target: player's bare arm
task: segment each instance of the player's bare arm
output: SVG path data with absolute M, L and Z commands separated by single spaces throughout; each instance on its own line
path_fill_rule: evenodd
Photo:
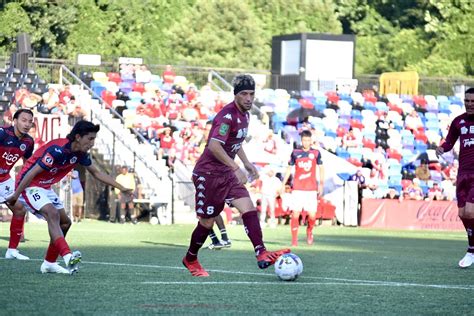
M 286 183 L 287 183 L 289 178 L 291 174 L 291 167 L 289 164 L 286 169 L 285 175 L 282 182 L 282 186 L 281 189 L 280 194 L 284 194 L 285 193 Z
M 86 167 L 86 168 L 91 174 L 94 178 L 119 190 L 124 193 L 126 193 L 131 194 L 133 190 L 128 188 L 124 187 L 109 175 L 105 173 L 98 170 L 94 165 L 91 165 Z
M 325 178 L 324 167 L 323 165 L 319 165 L 319 175 L 318 190 L 318 194 L 321 198 L 322 197 L 324 189 L 324 180 Z
M 40 173 L 44 170 L 40 165 L 36 164 L 25 176 L 20 182 L 18 186 L 13 195 L 12 195 L 6 199 L 7 203 L 12 206 L 15 204 L 18 199 L 20 195 L 28 186 L 34 178 L 34 177 Z

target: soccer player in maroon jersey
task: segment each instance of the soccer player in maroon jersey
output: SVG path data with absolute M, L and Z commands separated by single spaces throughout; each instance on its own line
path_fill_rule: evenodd
M 312 245 L 314 240 L 313 233 L 313 229 L 315 224 L 318 201 L 318 197 L 322 196 L 324 185 L 324 170 L 321 158 L 321 154 L 318 150 L 311 147 L 312 141 L 312 134 L 310 130 L 305 130 L 300 133 L 302 147 L 292 151 L 290 159 L 283 182 L 282 192 L 285 192 L 285 185 L 291 174 L 291 169 L 293 165 L 295 169 L 293 184 L 293 190 L 291 194 L 292 206 L 292 212 L 290 224 L 292 239 L 292 246 L 298 246 L 298 240 L 299 218 L 302 211 L 305 210 L 308 216 L 307 221 L 307 243 Z M 316 172 L 316 166 L 318 166 L 318 176 Z
M 62 203 L 51 187 L 65 176 L 78 164 L 83 165 L 97 180 L 116 188 L 125 193 L 131 194 L 131 190 L 125 188 L 108 175 L 100 171 L 93 165 L 88 151 L 93 147 L 100 126 L 87 121 L 79 121 L 74 126 L 67 137 L 53 140 L 38 149 L 26 162 L 16 179 L 16 188 L 14 194 L 7 199 L 7 203 L 13 205 L 19 200 L 28 211 L 47 221 L 50 238 L 50 243 L 46 253 L 45 259 L 40 268 L 41 273 L 65 273 L 74 274 L 78 269 L 78 265 L 81 260 L 81 253 L 77 251 L 71 251 L 65 237 L 71 225 L 71 220 L 67 215 Z M 66 265 L 66 269 L 57 264 L 56 260 L 60 254 Z
M 258 178 L 258 171 L 248 159 L 242 147 L 242 143 L 247 135 L 249 120 L 249 111 L 253 104 L 255 93 L 255 83 L 251 75 L 239 75 L 234 78 L 233 85 L 235 97 L 233 101 L 225 106 L 216 116 L 213 121 L 207 144 L 193 171 L 193 180 L 196 191 L 195 197 L 196 205 L 196 211 L 199 221 L 191 236 L 190 246 L 182 262 L 193 276 L 202 277 L 209 276 L 208 272 L 202 267 L 197 258 L 199 250 L 207 238 L 217 216 L 221 213 L 226 203 L 238 209 L 241 214 L 245 229 L 254 248 L 259 268 L 264 269 L 275 263 L 276 259 L 282 254 L 290 252 L 290 248 L 272 252 L 267 251 L 263 241 L 262 233 L 256 208 L 251 200 L 248 192 L 244 185 L 247 181 L 247 175 L 239 167 L 234 160 L 236 155 L 241 159 L 250 178 Z
M 7 127 L 0 127 L 0 196 L 6 199 L 13 194 L 15 186 L 15 181 L 10 176 L 10 171 L 21 157 L 25 160 L 31 157 L 34 147 L 34 140 L 28 133 L 33 124 L 33 112 L 28 109 L 20 109 L 13 114 L 13 126 Z M 19 252 L 17 248 L 19 244 L 22 235 L 26 211 L 20 202 L 10 207 L 13 214 L 10 226 L 10 238 L 8 248 L 5 254 L 6 259 L 28 260 L 29 258 Z
M 445 142 L 435 150 L 438 156 L 439 156 L 452 149 L 459 137 L 460 144 L 459 155 L 459 166 L 456 184 L 456 195 L 459 212 L 459 216 L 467 232 L 468 244 L 467 252 L 463 258 L 459 261 L 460 268 L 466 268 L 472 265 L 474 261 L 474 162 L 474 88 L 469 88 L 465 93 L 465 99 L 464 101 L 466 112 L 454 118 L 450 126 Z

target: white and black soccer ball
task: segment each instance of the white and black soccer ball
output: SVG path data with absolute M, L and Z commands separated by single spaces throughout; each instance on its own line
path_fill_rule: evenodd
M 274 265 L 276 275 L 280 280 L 289 281 L 293 281 L 297 279 L 299 275 L 301 275 L 303 271 L 303 264 L 301 259 L 296 255 L 292 253 L 284 254 L 277 259 Z

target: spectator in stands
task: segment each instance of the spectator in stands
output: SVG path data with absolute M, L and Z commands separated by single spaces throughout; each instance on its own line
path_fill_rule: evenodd
M 207 121 L 205 125 L 203 133 L 203 138 L 202 136 L 201 140 L 198 145 L 198 150 L 200 154 L 202 154 L 207 143 L 210 130 L 211 130 L 212 125 L 212 121 Z
M 424 199 L 424 195 L 423 190 L 420 185 L 420 181 L 418 178 L 414 178 L 412 183 L 406 187 L 403 193 L 404 195 L 404 199 L 415 200 L 422 200 Z
M 132 223 L 136 224 L 137 220 L 134 207 L 133 199 L 133 195 L 129 194 L 124 194 L 119 190 L 115 188 L 115 192 L 118 196 L 120 204 L 120 223 L 125 223 L 126 217 L 126 213 L 128 212 L 130 216 Z M 133 174 L 128 172 L 128 167 L 124 165 L 121 169 L 121 173 L 116 177 L 116 182 L 127 188 L 132 189 L 130 190 L 135 191 L 136 187 L 136 183 L 135 178 Z
M 277 152 L 277 145 L 275 140 L 273 137 L 273 130 L 270 130 L 266 138 L 263 142 L 263 148 L 265 152 L 275 155 Z
M 448 165 L 443 171 L 442 174 L 444 178 L 450 180 L 455 184 L 456 179 L 458 172 L 459 165 L 459 161 L 456 159 L 455 158 L 452 165 Z
M 360 145 L 359 144 L 352 128 L 350 128 L 348 132 L 349 133 L 346 133 L 342 139 L 342 146 L 347 149 L 350 148 L 356 148 Z
M 395 188 L 391 187 L 390 187 L 388 192 L 384 198 L 387 199 L 397 199 L 402 200 L 402 198 Z
M 42 105 L 39 109 L 40 112 L 46 114 L 52 113 L 59 105 L 59 95 L 57 91 L 53 87 L 49 87 L 48 91 L 42 95 L 43 102 Z
M 159 137 L 160 141 L 160 147 L 158 151 L 158 159 L 168 158 L 167 157 L 169 152 L 173 147 L 175 142 L 171 134 L 171 128 L 167 127 L 166 127 L 161 130 L 160 131 Z
M 68 120 L 70 125 L 72 126 L 77 122 L 84 119 L 87 115 L 87 113 L 83 110 L 81 106 L 76 100 L 74 96 L 71 96 L 70 100 L 67 102 L 66 109 L 68 116 Z
M 417 131 L 424 128 L 423 123 L 420 118 L 417 111 L 413 110 L 412 110 L 410 114 L 405 118 L 405 128 L 411 130 L 412 132 Z
M 72 92 L 70 90 L 70 86 L 68 85 L 64 85 L 66 86 L 63 86 L 59 94 L 59 102 L 64 105 L 66 105 L 70 100 L 73 96 Z
M 147 83 L 151 81 L 151 79 L 152 73 L 147 69 L 146 65 L 142 65 L 138 67 L 138 68 L 135 72 L 135 79 L 137 83 Z
M 21 107 L 23 108 L 35 110 L 40 103 L 41 105 L 42 99 L 43 101 L 42 97 L 34 93 L 29 92 L 23 99 L 21 103 Z
M 174 71 L 173 70 L 171 65 L 166 65 L 165 70 L 162 74 L 163 79 L 163 83 L 167 86 L 171 87 L 173 84 L 176 77 L 176 75 Z
M 190 84 L 188 87 L 187 91 L 185 93 L 186 99 L 188 102 L 192 102 L 194 100 L 198 97 L 198 92 L 195 85 L 194 84 Z
M 444 197 L 442 190 L 439 185 L 438 182 L 434 182 L 433 185 L 433 187 L 429 188 L 427 198 L 430 200 L 443 200 L 445 199 L 445 195 Z
M 375 169 L 371 169 L 370 174 L 370 175 L 366 180 L 366 186 L 363 191 L 363 196 L 366 197 L 372 197 L 374 196 L 374 192 L 379 186 L 380 181 L 379 180 L 377 171 Z
M 182 114 L 182 118 L 183 120 L 188 122 L 197 121 L 199 118 L 199 113 L 194 106 L 193 102 L 188 102 L 185 106 L 181 112 Z
M 429 181 L 431 176 L 430 173 L 428 165 L 426 160 L 421 160 L 420 164 L 415 170 L 415 176 L 420 180 L 425 181 Z

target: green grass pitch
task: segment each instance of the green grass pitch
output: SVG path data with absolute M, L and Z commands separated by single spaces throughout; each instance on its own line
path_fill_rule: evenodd
M 218 251 L 200 250 L 200 261 L 211 274 L 210 278 L 194 278 L 181 265 L 193 225 L 153 226 L 146 223 L 121 225 L 95 221 L 86 221 L 78 225 L 73 225 L 67 238 L 72 248 L 82 251 L 83 263 L 77 276 L 42 274 L 38 271 L 49 240 L 46 224 L 30 223 L 25 225 L 27 242 L 20 244 L 21 251 L 33 259 L 29 261 L 0 260 L 0 315 L 88 315 L 225 314 L 276 315 L 309 314 L 339 315 L 358 314 L 407 315 L 420 314 L 444 314 L 460 315 L 473 313 L 472 302 L 474 291 L 474 267 L 463 270 L 457 267 L 458 260 L 464 255 L 467 244 L 464 232 L 393 231 L 335 227 L 316 227 L 315 244 L 309 247 L 303 240 L 304 226 L 300 230 L 300 246 L 292 249 L 304 262 L 304 274 L 295 282 L 278 281 L 272 267 L 266 270 L 258 270 L 251 246 L 241 226 L 227 227 L 233 243 L 232 248 Z M 264 229 L 264 239 L 269 250 L 287 247 L 290 241 L 289 226 L 281 226 L 275 229 Z M 9 223 L 0 223 L 0 245 L 2 258 L 8 243 Z

